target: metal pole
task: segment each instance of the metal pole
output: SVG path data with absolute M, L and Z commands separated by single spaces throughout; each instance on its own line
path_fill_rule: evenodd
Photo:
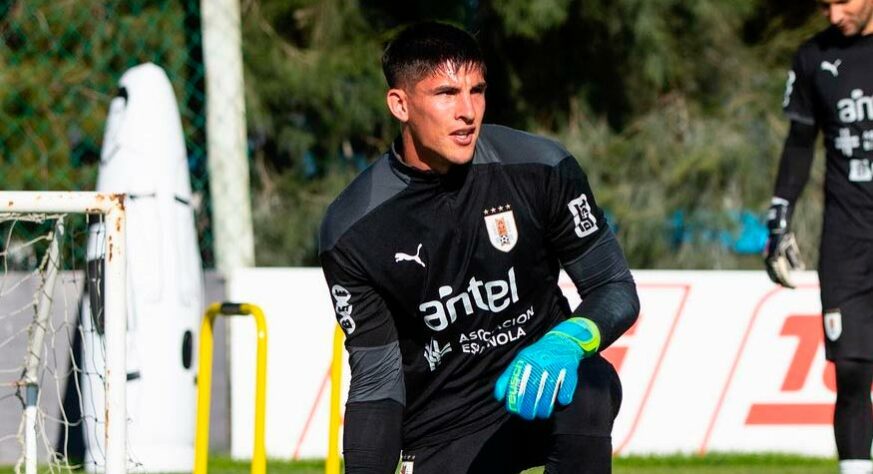
M 127 451 L 126 378 L 127 369 L 126 358 L 127 312 L 126 245 L 126 223 L 123 196 L 105 214 L 106 238 L 105 266 L 106 270 L 105 291 L 105 322 L 106 368 L 104 387 L 106 396 L 105 442 L 106 452 L 106 474 L 126 473 Z
M 53 294 L 60 265 L 60 241 L 63 237 L 64 231 L 63 218 L 56 222 L 46 260 L 45 277 L 40 291 L 36 321 L 31 330 L 24 380 L 25 384 L 26 396 L 25 467 L 26 474 L 37 474 L 37 451 L 36 428 L 39 394 L 38 377 L 44 339 L 53 301 Z
M 201 0 L 201 16 L 206 86 L 208 167 L 212 209 L 212 224 L 217 268 L 226 278 L 236 268 L 254 266 L 254 242 L 249 191 L 249 172 L 247 149 L 239 0 Z
M 220 313 L 221 304 L 215 303 L 208 308 L 201 324 L 199 357 L 199 367 L 197 377 L 197 405 L 194 474 L 206 474 L 208 470 L 208 450 L 211 396 L 211 389 L 213 358 L 213 330 L 215 317 Z
M 47 191 L 0 191 L 0 212 L 43 212 L 72 213 L 105 214 L 111 209 L 119 206 L 123 209 L 124 194 L 91 192 Z
M 340 397 L 341 393 L 342 363 L 344 333 L 338 324 L 334 331 L 332 354 L 331 372 L 331 390 L 330 397 L 329 430 L 328 451 L 325 469 L 325 474 L 340 474 L 339 440 L 339 431 L 341 423 L 340 413 L 341 409 Z
M 255 419 L 253 456 L 251 468 L 251 474 L 266 474 L 265 423 L 266 395 L 267 355 L 267 332 L 266 319 L 261 308 L 254 304 L 243 303 L 241 307 L 241 314 L 250 314 L 255 318 L 257 343 L 256 382 Z
M 267 356 L 267 329 L 265 316 L 261 308 L 254 304 L 225 302 L 211 304 L 205 313 L 201 328 L 201 333 L 199 357 L 197 423 L 196 429 L 194 474 L 208 474 L 208 445 L 210 414 L 213 338 L 212 331 L 215 318 L 219 315 L 251 315 L 255 319 L 257 344 L 255 395 L 254 444 L 250 474 L 266 474 L 265 427 Z
M 126 375 L 127 291 L 126 266 L 126 224 L 124 202 L 125 194 L 88 192 L 54 192 L 0 191 L 0 212 L 47 212 L 104 214 L 107 233 L 105 260 L 106 272 L 106 296 L 105 317 L 106 363 L 104 385 L 106 403 L 105 408 L 106 416 L 104 438 L 106 453 L 105 473 L 110 474 L 126 473 L 127 449 Z

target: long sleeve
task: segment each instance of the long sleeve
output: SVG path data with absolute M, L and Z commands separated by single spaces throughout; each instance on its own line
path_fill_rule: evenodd
M 547 185 L 549 192 L 547 200 L 548 230 L 549 242 L 568 274 L 574 282 L 583 301 L 573 312 L 573 316 L 583 316 L 595 322 L 601 333 L 601 350 L 607 347 L 629 328 L 636 319 L 639 311 L 639 302 L 635 285 L 624 256 L 597 203 L 585 174 L 572 156 L 567 156 L 552 172 Z
M 350 474 L 389 474 L 394 473 L 398 462 L 401 448 L 401 433 L 403 406 L 392 400 L 381 400 L 377 401 L 347 403 L 344 421 L 343 452 L 345 464 L 345 473 Z
M 402 359 L 393 319 L 383 299 L 358 269 L 353 260 L 345 256 L 341 249 L 333 248 L 321 254 L 322 266 L 331 296 L 337 321 L 346 334 L 345 345 L 349 355 L 351 378 L 345 417 L 344 442 L 345 465 L 347 473 L 389 474 L 394 472 L 399 456 L 402 438 L 402 419 L 405 402 L 405 387 L 402 366 Z
M 635 284 L 622 251 L 611 231 L 607 228 L 590 250 L 572 262 L 564 263 L 564 268 L 574 283 L 582 299 L 581 303 L 573 312 L 573 316 L 582 316 L 596 322 L 601 334 L 600 350 L 605 349 L 633 325 L 639 315 L 640 305 Z
M 814 148 L 817 131 L 815 126 L 793 120 L 782 151 L 774 191 L 774 196 L 784 199 L 793 207 L 809 179 L 810 171 L 814 156 Z

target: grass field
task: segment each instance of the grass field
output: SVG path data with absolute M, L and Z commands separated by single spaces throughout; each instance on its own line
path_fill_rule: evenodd
M 704 457 L 688 456 L 629 457 L 616 458 L 614 465 L 614 474 L 832 474 L 837 473 L 837 462 L 833 459 L 813 458 L 787 455 L 769 454 L 753 455 L 711 454 Z M 297 462 L 269 461 L 267 472 L 271 474 L 322 474 L 324 469 L 324 461 L 303 461 Z M 214 458 L 210 460 L 209 474 L 249 474 L 250 465 L 246 462 L 235 461 L 225 458 Z M 0 474 L 13 474 L 13 467 L 0 467 Z M 524 474 L 541 474 L 543 469 L 531 469 Z
M 768 454 L 763 455 L 710 454 L 704 457 L 690 456 L 646 457 L 633 457 L 617 458 L 614 463 L 614 474 L 727 474 L 750 474 L 754 473 L 767 474 L 835 474 L 838 470 L 836 459 L 804 457 L 789 455 Z

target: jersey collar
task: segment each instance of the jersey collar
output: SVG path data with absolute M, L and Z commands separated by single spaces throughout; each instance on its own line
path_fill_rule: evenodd
M 399 136 L 392 144 L 390 149 L 387 154 L 389 162 L 394 173 L 404 181 L 408 183 L 413 182 L 418 182 L 436 184 L 449 187 L 458 187 L 464 182 L 474 160 L 464 165 L 456 165 L 451 167 L 448 173 L 443 175 L 431 170 L 423 170 L 410 166 L 404 162 L 398 151 L 401 145 L 401 139 Z M 476 150 L 477 154 L 479 150 L 478 144 Z

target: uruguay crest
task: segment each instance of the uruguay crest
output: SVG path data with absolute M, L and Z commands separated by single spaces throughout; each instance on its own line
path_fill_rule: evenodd
M 414 468 L 414 463 L 415 455 L 402 454 L 401 459 L 400 474 L 413 474 Z
M 512 250 L 516 244 L 518 239 L 518 231 L 511 206 L 509 204 L 484 210 L 484 219 L 491 244 L 497 249 L 504 252 L 508 252 Z
M 827 338 L 831 341 L 835 341 L 840 337 L 842 330 L 841 312 L 837 310 L 826 311 L 824 315 L 824 327 Z

